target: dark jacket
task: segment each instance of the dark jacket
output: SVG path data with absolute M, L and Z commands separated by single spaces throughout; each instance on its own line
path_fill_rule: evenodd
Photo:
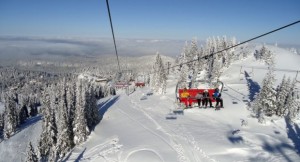
M 209 93 L 207 92 L 203 92 L 203 98 L 209 98 Z

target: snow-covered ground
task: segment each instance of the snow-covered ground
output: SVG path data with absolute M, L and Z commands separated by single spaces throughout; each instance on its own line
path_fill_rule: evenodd
M 262 80 L 267 70 L 243 67 L 241 71 L 241 66 L 265 67 L 266 66 L 250 57 L 234 64 L 225 70 L 221 78 L 225 85 L 223 96 L 225 108 L 218 111 L 211 108 L 204 109 L 196 107 L 185 110 L 183 115 L 177 114 L 175 119 L 165 119 L 175 107 L 175 98 L 176 76 L 169 76 L 167 94 L 163 96 L 154 94 L 141 101 L 141 97 L 149 91 L 148 87 L 138 88 L 134 93 L 127 95 L 122 91 L 118 91 L 117 95 L 99 100 L 99 111 L 103 116 L 101 122 L 97 125 L 87 141 L 79 146 L 76 146 L 64 160 L 68 161 L 99 162 L 200 162 L 215 161 L 230 162 L 234 161 L 279 162 L 293 162 L 300 161 L 300 138 L 300 121 L 292 125 L 288 123 L 282 118 L 272 118 L 265 124 L 259 124 L 257 119 L 250 117 L 250 112 L 246 109 L 246 105 L 249 100 L 253 100 L 255 90 L 259 89 Z M 25 149 L 24 145 L 30 140 L 37 140 L 41 125 L 39 121 L 30 125 L 8 140 L 0 143 L 0 161 L 23 161 Z M 275 47 L 269 47 L 277 55 L 276 68 L 300 70 L 300 56 L 292 54 L 285 50 Z M 280 82 L 284 73 L 294 77 L 296 73 L 286 73 L 282 71 L 276 71 L 277 82 Z
M 284 119 L 276 118 L 272 118 L 265 124 L 259 124 L 256 119 L 250 117 L 250 113 L 246 108 L 247 101 L 253 99 L 253 92 L 249 93 L 250 86 L 255 86 L 260 84 L 267 70 L 246 68 L 242 69 L 243 74 L 240 74 L 241 66 L 245 65 L 259 67 L 264 67 L 263 63 L 257 62 L 251 57 L 236 63 L 224 72 L 222 79 L 224 81 L 226 89 L 223 93 L 225 108 L 219 111 L 215 111 L 215 109 L 203 109 L 196 108 L 185 110 L 183 115 L 176 115 L 177 119 L 166 119 L 171 110 L 175 107 L 174 100 L 174 94 L 176 79 L 174 76 L 169 76 L 167 94 L 163 96 L 158 95 L 148 96 L 146 100 L 140 100 L 141 97 L 149 91 L 147 88 L 137 89 L 137 91 L 128 96 L 121 92 L 116 96 L 109 98 L 100 101 L 100 111 L 105 112 L 102 120 L 90 137 L 87 142 L 75 148 L 66 160 L 69 161 L 104 161 L 137 162 L 143 161 L 156 162 L 172 162 L 227 161 L 229 162 L 234 161 L 299 161 L 300 141 L 299 137 L 300 133 L 298 124 L 292 125 L 287 123 Z M 300 69 L 299 63 L 300 57 L 296 55 L 290 55 L 287 51 L 279 49 L 275 47 L 271 47 L 277 54 L 277 60 L 276 68 L 295 69 Z M 283 72 L 275 72 L 280 83 Z M 251 75 L 246 80 L 245 73 Z M 290 76 L 296 76 L 293 72 Z M 282 62 L 282 57 L 286 60 Z
M 27 149 L 29 141 L 31 141 L 36 148 L 42 129 L 42 123 L 41 116 L 37 116 L 27 120 L 26 124 L 21 125 L 21 128 L 19 128 L 16 134 L 12 136 L 9 140 L 0 141 L 0 162 L 22 162 L 26 160 L 26 157 Z

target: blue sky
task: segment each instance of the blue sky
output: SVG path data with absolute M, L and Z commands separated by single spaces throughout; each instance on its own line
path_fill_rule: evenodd
M 300 20 L 300 0 L 109 0 L 116 38 L 153 39 L 170 39 L 191 40 L 194 36 L 203 41 L 210 36 L 220 36 L 227 35 L 228 37 L 235 36 L 237 40 L 242 41 L 298 20 Z M 111 34 L 105 0 L 0 0 L 0 35 L 27 36 L 76 37 L 104 37 L 111 38 Z M 296 25 L 266 37 L 257 41 L 300 44 L 300 23 Z

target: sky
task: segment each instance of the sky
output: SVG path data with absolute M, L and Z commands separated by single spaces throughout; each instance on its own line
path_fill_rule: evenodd
M 190 0 L 109 0 L 110 7 L 115 34 L 116 39 L 126 38 L 137 39 L 161 39 L 190 40 L 195 37 L 199 40 L 205 40 L 210 36 L 219 36 L 236 37 L 238 41 L 243 41 L 290 23 L 300 20 L 300 0 Z M 108 15 L 105 0 L 0 0 L 0 36 L 28 36 L 63 37 L 91 37 L 112 38 L 111 33 Z M 257 41 L 285 43 L 296 44 L 300 44 L 300 22 L 298 24 L 263 38 Z

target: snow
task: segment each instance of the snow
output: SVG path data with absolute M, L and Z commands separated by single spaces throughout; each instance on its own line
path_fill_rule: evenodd
M 300 141 L 290 137 L 291 136 L 286 128 L 292 127 L 281 118 L 275 118 L 271 119 L 265 124 L 259 124 L 256 119 L 250 117 L 250 112 L 246 109 L 246 105 L 251 95 L 248 90 L 248 84 L 243 73 L 243 80 L 240 79 L 240 65 L 245 65 L 259 67 L 265 66 L 264 64 L 256 61 L 252 57 L 236 62 L 236 66 L 230 66 L 224 73 L 222 78 L 227 90 L 223 92 L 225 108 L 218 111 L 211 109 L 200 109 L 196 108 L 185 110 L 183 115 L 175 115 L 176 119 L 167 120 L 166 118 L 175 106 L 174 91 L 176 83 L 176 76 L 169 76 L 167 92 L 166 96 L 156 95 L 149 96 L 144 100 L 139 99 L 150 90 L 146 88 L 139 88 L 132 94 L 128 96 L 119 91 L 117 96 L 101 101 L 109 104 L 101 106 L 100 109 L 107 109 L 101 122 L 90 137 L 88 141 L 79 147 L 75 148 L 68 160 L 73 161 L 76 159 L 82 161 L 123 161 L 127 162 L 142 161 L 177 161 L 181 162 L 196 161 L 293 161 L 299 161 L 300 158 L 297 152 L 300 148 L 295 147 Z M 247 78 L 259 83 L 260 84 L 267 70 L 256 69 L 251 77 Z M 299 69 L 300 65 L 294 60 L 299 60 L 299 56 L 290 60 L 289 63 L 294 64 L 286 67 L 279 61 L 276 65 L 277 68 L 284 68 Z M 274 48 L 278 57 L 291 56 L 288 52 L 280 49 Z M 250 73 L 252 69 L 242 69 Z M 279 76 L 277 80 L 281 80 L 281 76 Z M 276 72 L 277 75 L 283 72 Z M 279 53 L 283 55 L 278 56 Z
M 282 118 L 277 117 L 267 118 L 267 124 L 259 124 L 257 119 L 250 116 L 250 112 L 247 108 L 247 102 L 253 99 L 254 93 L 260 85 L 267 70 L 243 67 L 241 72 L 241 66 L 246 65 L 250 67 L 266 67 L 263 63 L 256 61 L 251 57 L 236 62 L 225 70 L 221 78 L 225 85 L 226 90 L 222 93 L 225 108 L 217 111 L 213 108 L 195 108 L 184 110 L 184 114 L 174 115 L 177 119 L 165 119 L 175 107 L 175 89 L 177 76 L 169 75 L 167 82 L 166 95 L 147 95 L 147 99 L 141 100 L 141 97 L 150 92 L 149 87 L 138 88 L 128 96 L 123 90 L 117 91 L 117 95 L 101 99 L 98 103 L 99 111 L 103 118 L 91 133 L 87 141 L 73 149 L 64 160 L 69 161 L 96 162 L 100 161 L 115 162 L 195 162 L 220 161 L 224 162 L 241 161 L 274 162 L 272 161 L 289 162 L 300 161 L 299 130 L 299 120 L 293 125 L 288 123 Z M 24 146 L 28 144 L 29 140 L 37 140 L 40 133 L 41 121 L 29 125 L 10 139 L 0 143 L 0 161 L 22 161 L 24 155 L 13 152 L 25 152 Z M 291 69 L 300 69 L 300 56 L 278 47 L 268 46 L 276 55 L 276 68 Z M 281 81 L 283 74 L 295 77 L 295 73 L 288 73 L 281 71 L 275 71 L 277 82 Z M 261 47 L 253 46 L 253 50 Z M 249 75 L 246 79 L 245 72 Z
M 100 103 L 105 103 L 99 108 L 107 110 L 101 122 L 92 134 L 87 142 L 73 150 L 72 154 L 67 161 L 73 161 L 76 159 L 82 161 L 124 161 L 128 162 L 139 161 L 178 161 L 182 162 L 193 161 L 278 161 L 288 161 L 284 156 L 289 155 L 289 159 L 293 161 L 299 159 L 299 157 L 293 148 L 293 144 L 287 136 L 285 128 L 285 123 L 281 120 L 276 121 L 263 125 L 258 124 L 256 119 L 248 118 L 249 113 L 242 102 L 236 105 L 230 104 L 230 95 L 224 95 L 226 108 L 219 111 L 212 109 L 199 109 L 197 108 L 185 110 L 184 115 L 177 115 L 177 120 L 166 120 L 165 117 L 173 107 L 174 99 L 170 96 L 161 96 L 157 95 L 149 96 L 147 100 L 140 101 L 139 96 L 146 92 L 147 88 L 143 88 L 128 96 L 122 93 L 109 99 L 103 99 Z M 241 119 L 247 120 L 248 126 L 241 126 Z M 241 130 L 234 134 L 232 133 L 237 130 Z
M 25 161 L 26 159 L 26 154 L 28 145 L 31 140 L 32 144 L 36 152 L 37 145 L 42 129 L 42 123 L 41 116 L 37 116 L 27 120 L 25 124 L 21 125 L 16 134 L 11 137 L 10 139 L 2 141 L 0 139 L 0 161 L 7 162 L 13 161 L 15 162 L 20 161 Z

